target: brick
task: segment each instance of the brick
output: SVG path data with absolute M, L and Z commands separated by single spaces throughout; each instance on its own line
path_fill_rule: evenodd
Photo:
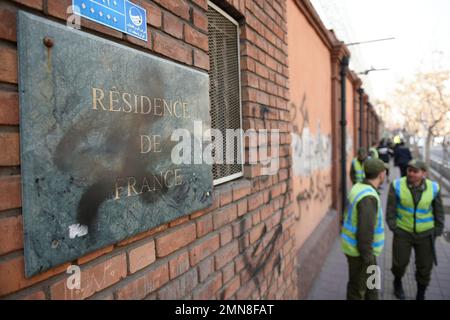
M 226 226 L 220 233 L 220 245 L 223 246 L 231 241 L 233 237 L 232 227 L 230 226 Z
M 156 252 L 158 257 L 162 257 L 167 255 L 183 247 L 192 242 L 196 239 L 196 228 L 195 223 L 188 223 L 188 224 L 178 227 L 171 229 L 166 233 L 156 238 L 155 242 L 156 244 Z
M 265 220 L 274 213 L 274 210 L 273 205 L 274 204 L 270 203 L 264 206 L 260 209 L 261 219 L 262 220 L 264 221 Z
M 210 64 L 209 55 L 204 52 L 203 51 L 194 49 L 194 65 L 197 67 L 207 70 L 209 70 L 210 66 Z
M 239 217 L 247 213 L 248 211 L 248 203 L 247 199 L 244 199 L 237 202 L 237 212 Z
M 257 208 L 261 205 L 263 204 L 263 195 L 262 193 L 258 193 L 258 194 L 252 196 L 248 198 L 248 210 L 251 211 Z
M 182 44 L 178 41 L 168 36 L 163 35 L 159 33 L 155 32 L 154 35 L 153 48 L 155 52 L 165 55 L 165 56 L 176 60 L 184 63 L 190 65 L 192 64 L 192 50 L 188 47 Z
M 187 251 L 184 252 L 169 260 L 169 271 L 170 279 L 173 279 L 179 276 L 189 270 L 190 265 L 189 264 L 189 255 Z
M 206 259 L 205 259 L 199 263 L 198 267 L 198 271 L 199 281 L 202 282 L 211 274 L 214 272 L 214 257 L 212 256 Z
M 232 224 L 233 233 L 233 237 L 238 237 L 248 230 L 252 227 L 252 218 L 250 217 L 246 217 L 237 221 Z
M 185 41 L 205 51 L 208 51 L 208 39 L 207 35 L 200 32 L 196 30 L 190 26 L 186 24 L 185 23 L 184 30 Z
M 3 150 L 0 154 L 0 166 L 16 166 L 20 164 L 20 155 L 19 146 L 20 144 L 19 133 L 12 133 L 8 132 L 6 133 L 0 133 L 0 150 Z
M 12 252 L 23 248 L 23 229 L 22 216 L 11 216 L 13 217 L 0 218 L 0 255 Z
M 240 288 L 236 293 L 236 299 L 241 300 L 249 299 L 254 292 L 255 292 L 256 288 L 254 281 L 249 281 L 249 282 L 242 286 Z
M 156 260 L 155 245 L 154 239 L 134 249 L 130 250 L 129 255 L 129 269 L 130 273 L 135 273 L 135 272 L 144 268 L 148 266 Z
M 272 188 L 270 192 L 271 192 L 271 198 L 273 199 L 277 197 L 283 193 L 283 187 L 286 186 L 284 183 L 281 183 L 273 187 Z
M 228 206 L 221 209 L 214 213 L 213 218 L 213 222 L 214 230 L 216 230 L 229 223 L 235 219 L 237 218 L 237 208 L 236 204 L 232 204 Z
M 124 300 L 133 300 L 142 299 L 149 294 L 160 288 L 169 281 L 169 271 L 167 262 L 162 264 L 152 266 L 150 271 L 149 271 L 144 275 L 129 283 L 117 290 L 116 295 L 117 299 Z
M 244 256 L 245 255 L 241 255 L 237 257 L 236 257 L 234 261 L 235 263 L 235 272 L 238 273 L 243 269 L 246 267 L 246 260 Z
M 10 294 L 24 288 L 28 287 L 51 277 L 62 272 L 66 272 L 67 268 L 70 264 L 68 263 L 62 265 L 38 275 L 34 276 L 30 278 L 25 278 L 24 257 L 22 256 L 18 256 L 10 259 L 6 259 L 0 262 L 0 297 Z
M 47 0 L 47 13 L 52 16 L 61 19 L 66 20 L 69 15 L 67 12 L 67 8 L 72 5 L 72 1 L 70 0 Z
M 233 277 L 235 273 L 234 272 L 234 263 L 232 260 L 231 262 L 222 268 L 222 278 L 224 283 L 226 283 Z
M 237 239 L 237 240 L 239 244 L 239 252 L 242 252 L 248 248 L 250 244 L 249 237 L 249 233 L 245 233 L 245 234 Z
M 206 282 L 194 290 L 193 295 L 193 299 L 196 300 L 205 300 L 213 298 L 215 294 L 220 288 L 222 284 L 222 276 L 220 272 L 218 272 L 208 277 L 210 278 L 205 281 Z
M 224 300 L 226 300 L 232 297 L 240 287 L 240 279 L 239 275 L 236 275 L 229 283 L 225 285 L 219 296 L 219 299 Z
M 119 246 L 124 246 L 129 244 L 140 240 L 146 238 L 163 231 L 169 228 L 167 224 L 164 225 L 162 225 L 155 228 L 139 234 L 130 238 L 121 241 L 116 245 Z
M 218 250 L 215 256 L 215 266 L 216 270 L 218 270 L 231 261 L 238 255 L 239 251 L 239 248 L 238 243 L 236 240 Z
M 16 34 L 16 18 L 17 10 L 8 6 L 3 5 L 5 4 L 0 4 L 0 39 L 16 42 L 17 41 Z
M 227 186 L 223 187 L 222 187 L 220 191 L 220 206 L 222 207 L 226 205 L 232 201 L 232 188 Z
M 0 124 L 7 125 L 17 125 L 19 122 L 19 100 L 17 92 L 12 92 L 0 91 Z
M 61 280 L 50 287 L 51 297 L 54 300 L 82 300 L 118 282 L 127 275 L 126 257 L 125 253 L 123 253 L 105 261 L 89 267 L 81 271 L 81 289 L 72 289 L 67 288 L 67 281 L 68 277 L 65 277 Z
M 202 239 L 191 248 L 189 253 L 191 265 L 193 266 L 198 264 L 199 262 L 219 249 L 220 245 L 219 234 L 215 234 Z
M 194 25 L 203 31 L 206 32 L 208 31 L 208 23 L 207 18 L 204 12 L 202 12 L 196 9 L 193 9 L 193 21 Z
M 163 30 L 167 33 L 177 38 L 181 39 L 183 36 L 183 24 L 182 20 L 175 16 L 171 14 L 165 12 L 163 15 Z
M 163 300 L 172 299 L 180 299 L 184 297 L 189 293 L 197 286 L 198 282 L 197 269 L 192 269 L 186 273 L 178 278 L 172 281 L 158 291 L 157 295 L 159 299 L 165 299 Z
M 0 47 L 0 61 L 2 62 L 0 65 L 0 81 L 6 82 L 8 83 L 17 84 L 18 80 L 17 73 L 18 75 L 17 54 L 17 50 L 1 46 Z
M 207 215 L 207 216 L 201 218 L 195 221 L 196 222 L 197 232 L 197 237 L 200 238 L 205 235 L 209 233 L 213 230 L 213 226 L 212 217 L 211 215 Z
M 189 6 L 185 0 L 155 0 L 155 3 L 156 2 L 167 9 L 174 14 L 181 17 L 186 20 L 189 20 L 190 15 L 189 12 L 190 9 Z
M 32 8 L 40 10 L 43 10 L 43 0 L 14 0 L 12 1 Z
M 159 28 L 162 26 L 162 14 L 161 10 L 157 7 L 147 2 L 143 2 L 139 4 L 146 9 L 147 15 L 147 22 L 152 26 Z
M 254 212 L 251 216 L 252 218 L 252 224 L 255 225 L 259 224 L 261 220 L 261 216 L 259 211 Z
M 9 176 L 0 178 L 0 211 L 17 208 L 21 207 L 21 180 L 20 176 Z
M 252 244 L 261 238 L 262 236 L 266 231 L 266 227 L 264 223 L 260 223 L 260 224 L 252 228 L 250 232 L 250 243 Z
M 249 184 L 242 184 L 238 185 L 237 184 L 234 188 L 233 186 L 233 201 L 236 201 L 250 194 L 251 192 L 251 185 Z
M 280 223 L 282 215 L 280 210 L 271 217 L 266 221 L 267 230 L 271 230 L 272 229 Z

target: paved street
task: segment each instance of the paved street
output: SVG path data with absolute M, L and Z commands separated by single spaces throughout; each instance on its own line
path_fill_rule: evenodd
M 340 239 L 337 239 L 313 286 L 307 299 L 310 300 L 344 300 L 346 297 L 346 286 L 348 279 L 347 261 L 340 247 Z M 438 267 L 434 266 L 430 285 L 427 291 L 426 298 L 436 300 L 450 300 L 450 233 L 445 237 L 443 236 L 436 240 L 436 250 L 438 258 Z M 381 268 L 381 276 L 382 282 L 381 293 L 381 299 L 388 300 L 392 300 L 396 299 L 393 294 L 393 276 L 390 270 L 391 266 L 392 250 L 392 234 L 386 226 L 386 244 L 382 254 L 378 259 L 378 263 Z M 406 274 L 403 279 L 403 283 L 407 299 L 415 299 L 416 291 L 414 257 L 413 253 Z M 386 182 L 382 190 L 382 200 L 385 207 L 388 188 Z M 447 211 L 445 224 L 447 232 L 450 231 L 450 216 Z M 391 179 L 398 176 L 399 172 L 398 168 L 394 168 L 391 172 Z

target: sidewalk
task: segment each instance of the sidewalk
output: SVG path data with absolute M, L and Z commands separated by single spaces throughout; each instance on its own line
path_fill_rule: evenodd
M 346 287 L 348 279 L 347 261 L 341 250 L 340 243 L 340 238 L 337 238 L 335 243 L 316 280 L 308 296 L 307 300 L 346 300 Z M 426 299 L 433 300 L 450 300 L 450 234 L 446 240 L 444 236 L 440 237 L 436 240 L 436 249 L 438 260 L 438 266 L 433 267 L 430 285 L 427 290 Z M 386 240 L 383 252 L 377 259 L 379 265 L 381 269 L 381 284 L 380 299 L 387 300 L 395 300 L 393 293 L 393 276 L 390 270 L 391 266 L 392 252 L 392 233 L 385 225 L 386 231 Z M 403 284 L 407 301 L 410 299 L 415 299 L 416 289 L 414 258 L 414 250 L 411 256 L 410 264 L 403 279 Z M 386 182 L 381 191 L 381 198 L 385 209 L 388 190 L 388 186 Z M 391 182 L 394 178 L 399 176 L 399 171 L 397 167 L 391 168 L 390 172 Z M 446 214 L 445 230 L 450 232 L 450 215 Z

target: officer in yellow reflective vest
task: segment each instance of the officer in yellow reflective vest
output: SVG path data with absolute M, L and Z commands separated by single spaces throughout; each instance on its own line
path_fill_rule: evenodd
M 372 158 L 379 158 L 379 154 L 377 149 L 378 143 L 375 142 L 369 150 L 369 156 Z
M 350 178 L 353 184 L 357 182 L 361 182 L 363 181 L 365 177 L 364 168 L 364 163 L 367 158 L 367 150 L 364 148 L 359 148 L 357 153 L 357 157 L 355 157 L 352 161 L 351 167 L 350 170 Z
M 369 267 L 373 266 L 376 267 L 376 258 L 382 251 L 384 244 L 384 229 L 382 207 L 379 195 L 377 190 L 384 181 L 386 174 L 386 166 L 384 162 L 378 159 L 367 159 L 364 166 L 365 178 L 361 183 L 356 183 L 352 188 L 349 194 L 341 232 L 341 247 L 347 258 L 349 267 L 349 280 L 347 286 L 347 299 L 352 300 L 374 300 L 378 299 L 378 288 L 368 286 L 369 277 L 372 275 L 369 271 Z
M 406 299 L 401 280 L 409 263 L 412 248 L 414 248 L 415 254 L 417 291 L 416 300 L 425 300 L 425 293 L 430 280 L 433 263 L 436 259 L 434 247 L 434 239 L 442 234 L 444 226 L 444 212 L 440 194 L 440 186 L 436 182 L 426 179 L 427 167 L 423 161 L 415 159 L 408 163 L 407 176 L 393 181 L 391 185 L 388 197 L 386 220 L 390 230 L 394 232 L 392 256 L 392 272 L 394 276 L 394 295 L 399 299 Z

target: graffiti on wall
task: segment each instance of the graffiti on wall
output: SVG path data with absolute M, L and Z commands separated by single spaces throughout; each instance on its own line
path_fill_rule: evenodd
M 294 123 L 293 128 L 291 145 L 293 153 L 293 170 L 294 176 L 310 176 L 313 172 L 317 170 L 329 168 L 331 164 L 331 138 L 329 134 L 327 135 L 321 133 L 321 129 L 320 120 L 317 121 L 316 134 L 311 133 L 309 116 L 306 106 L 306 94 L 304 94 L 301 103 L 297 105 L 291 101 L 291 109 L 293 112 L 292 122 Z
M 331 143 L 331 134 L 322 134 L 320 120 L 317 119 L 316 134 L 312 134 L 310 128 L 310 121 L 306 103 L 307 99 L 306 93 L 303 96 L 301 103 L 297 104 L 291 101 L 291 109 L 293 113 L 292 121 L 293 125 L 292 142 L 291 146 L 293 153 L 293 175 L 298 178 L 302 178 L 302 186 L 296 195 L 297 210 L 296 215 L 296 221 L 300 220 L 303 212 L 309 212 L 311 203 L 328 203 L 331 196 L 331 177 L 327 169 L 331 167 L 332 148 Z

